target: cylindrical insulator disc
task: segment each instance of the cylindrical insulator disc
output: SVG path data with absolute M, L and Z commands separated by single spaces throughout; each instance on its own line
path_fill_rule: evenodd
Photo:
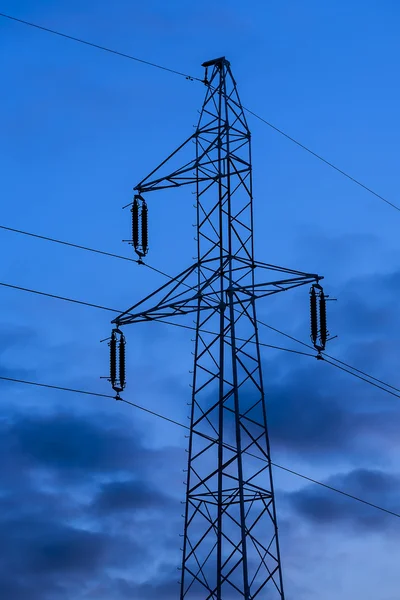
M 141 230 L 142 238 L 142 249 L 144 254 L 146 254 L 148 250 L 148 211 L 147 206 L 143 200 L 141 219 L 142 231 Z
M 322 345 L 325 346 L 327 338 L 327 330 L 326 307 L 326 301 L 323 290 L 322 292 L 321 290 L 320 299 L 320 336 Z
M 113 387 L 116 381 L 116 343 L 117 343 L 116 339 L 115 332 L 113 332 L 111 337 L 110 344 L 110 379 Z
M 119 345 L 119 372 L 120 388 L 124 388 L 126 384 L 125 377 L 125 339 L 123 335 L 121 335 L 121 337 Z
M 131 211 L 132 211 L 132 242 L 135 249 L 138 247 L 139 241 L 139 203 L 136 197 L 133 203 Z
M 310 305 L 311 327 L 311 338 L 315 346 L 317 339 L 318 332 L 317 311 L 317 302 L 315 288 L 312 286 L 310 296 Z

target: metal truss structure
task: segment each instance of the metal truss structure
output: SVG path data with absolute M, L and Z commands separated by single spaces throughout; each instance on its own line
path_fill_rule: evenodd
M 180 600 L 283 600 L 284 596 L 265 402 L 255 302 L 260 298 L 305 285 L 317 284 L 323 277 L 254 261 L 252 174 L 249 130 L 229 63 L 224 57 L 204 63 L 207 89 L 196 132 L 135 188 L 136 198 L 142 201 L 150 192 L 186 185 L 195 185 L 197 202 L 197 261 L 166 284 L 113 320 L 116 329 L 140 321 L 157 321 L 195 313 L 197 323 L 192 394 Z M 196 155 L 181 167 L 173 169 L 169 166 L 182 156 L 191 141 L 195 141 Z

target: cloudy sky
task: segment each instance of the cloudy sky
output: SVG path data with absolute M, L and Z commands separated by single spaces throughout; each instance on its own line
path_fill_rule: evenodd
M 178 427 L 113 400 L 1 382 L 0 387 L 0 596 L 16 600 L 149 600 L 178 598 L 186 433 Z M 264 2 L 150 0 L 146 2 L 75 0 L 2 1 L 3 12 L 202 77 L 201 62 L 225 54 L 230 61 L 245 105 L 400 206 L 398 156 L 400 131 L 398 70 L 400 6 L 394 1 L 353 0 Z M 129 213 L 120 208 L 130 202 L 132 187 L 192 132 L 206 90 L 198 83 L 0 18 L 2 92 L 0 96 L 1 224 L 129 256 Z M 328 352 L 399 387 L 399 213 L 316 160 L 259 121 L 248 118 L 253 135 L 253 153 L 257 259 L 325 276 L 325 290 L 339 301 L 328 305 L 330 330 L 337 335 Z M 318 360 L 263 348 L 263 358 L 273 461 L 400 513 L 400 401 Z M 288 599 L 394 600 L 398 597 L 400 520 L 276 469 L 275 474 L 285 588 Z M 110 333 L 110 313 L 2 288 L 0 324 L 0 375 L 107 393 L 108 347 L 98 342 Z M 165 282 L 162 276 L 134 264 L 2 231 L 0 281 L 122 309 Z M 187 420 L 192 344 L 190 332 L 161 325 L 136 325 L 127 329 L 128 375 L 127 399 L 181 421 Z M 187 189 L 151 197 L 149 263 L 173 275 L 190 264 L 195 251 L 193 198 Z M 308 342 L 308 294 L 306 288 L 260 303 L 262 320 Z M 293 343 L 263 327 L 261 341 L 295 348 Z

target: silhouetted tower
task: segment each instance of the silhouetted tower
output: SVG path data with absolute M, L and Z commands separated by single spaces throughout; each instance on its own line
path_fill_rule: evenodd
M 119 336 L 121 327 L 139 321 L 158 320 L 195 313 L 197 321 L 188 456 L 187 484 L 180 600 L 284 599 L 277 524 L 256 312 L 256 299 L 307 284 L 318 284 L 322 277 L 255 261 L 253 249 L 253 209 L 250 134 L 229 63 L 224 57 L 204 63 L 207 91 L 196 132 L 147 177 L 136 186 L 133 206 L 133 243 L 141 261 L 147 250 L 147 205 L 144 198 L 149 192 L 186 185 L 195 185 L 197 218 L 197 262 L 113 321 Z M 192 147 L 195 141 L 196 156 L 173 170 L 171 164 Z M 312 318 L 315 339 L 318 333 L 315 314 Z M 120 393 L 124 372 L 114 388 Z

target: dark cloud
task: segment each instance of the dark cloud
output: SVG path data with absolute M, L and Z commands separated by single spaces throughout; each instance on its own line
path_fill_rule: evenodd
M 15 390 L 16 383 L 14 380 L 36 381 L 37 377 L 37 373 L 36 369 L 25 368 L 20 366 L 9 366 L 4 360 L 0 358 L 0 389 L 2 392 L 3 408 L 5 408 L 12 404 L 7 393 L 6 392 Z
M 167 600 L 177 600 L 179 597 L 180 587 L 179 583 L 180 573 L 176 567 L 172 568 L 169 566 L 160 570 L 152 580 L 144 583 L 135 583 L 126 578 L 118 577 L 112 579 L 104 577 L 97 587 L 94 594 L 87 597 L 95 599 L 100 598 L 106 600 L 111 597 L 121 600 L 156 600 L 160 599 Z M 204 599 L 204 592 L 200 596 L 193 596 L 199 600 Z
M 84 506 L 80 506 L 80 521 L 75 517 L 76 524 L 71 524 L 70 516 L 56 500 L 60 499 L 54 496 L 52 509 L 44 493 L 40 499 L 36 493 L 35 501 L 42 503 L 32 507 L 14 505 L 13 509 L 3 513 L 0 519 L 0 550 L 2 557 L 2 565 L 0 571 L 0 590 L 9 590 L 10 598 L 23 597 L 23 590 L 31 589 L 30 597 L 36 599 L 43 598 L 47 600 L 51 598 L 62 599 L 75 595 L 89 583 L 97 578 L 101 578 L 104 570 L 122 566 L 128 567 L 128 558 L 138 566 L 150 559 L 147 550 L 134 535 L 130 537 L 114 531 L 104 531 L 101 522 L 96 522 L 89 527 L 85 523 L 91 520 L 90 513 Z M 26 502 L 30 503 L 32 499 L 30 494 L 26 492 Z M 59 497 L 64 493 L 60 490 Z
M 79 577 L 81 573 L 87 574 L 97 570 L 103 563 L 108 551 L 108 546 L 111 540 L 109 536 L 99 532 L 93 532 L 69 525 L 58 521 L 63 515 L 62 511 L 53 510 L 54 517 L 49 517 L 44 511 L 39 515 L 34 512 L 20 516 L 16 514 L 7 521 L 1 521 L 2 545 L 2 555 L 5 561 L 17 568 L 17 572 L 27 575 L 74 574 Z
M 315 383 L 312 369 L 305 369 L 294 374 L 280 385 L 275 386 L 271 389 L 267 399 L 269 425 L 272 442 L 276 448 L 299 450 L 314 454 L 316 458 L 320 452 L 340 452 L 348 448 L 349 432 L 354 424 L 354 420 L 347 410 L 332 391 L 323 390 L 319 385 Z M 351 440 L 355 439 L 353 434 Z M 297 378 L 297 382 L 292 381 Z
M 285 359 L 278 357 L 275 372 L 266 363 L 267 402 L 271 437 L 275 447 L 308 453 L 308 459 L 335 457 L 364 460 L 373 452 L 374 460 L 380 461 L 396 448 L 397 442 L 394 433 L 394 423 L 400 419 L 400 403 L 397 399 L 339 370 L 333 366 L 316 361 L 304 364 L 302 368 L 280 370 L 279 365 L 285 365 Z M 339 339 L 327 347 L 327 352 L 393 385 L 400 385 L 396 380 L 398 370 L 396 361 L 397 333 L 400 327 L 400 317 L 397 307 L 397 299 L 400 288 L 400 271 L 381 275 L 366 275 L 350 280 L 340 289 L 334 291 L 340 301 L 329 306 L 333 332 L 339 334 Z
M 121 571 L 126 572 L 131 590 L 145 576 L 155 581 L 161 563 L 168 562 L 168 546 L 173 542 L 178 550 L 181 524 L 178 518 L 181 508 L 179 502 L 170 498 L 156 483 L 149 483 L 162 463 L 167 478 L 169 465 L 174 472 L 176 466 L 168 461 L 168 448 L 163 451 L 147 449 L 141 444 L 141 436 L 126 423 L 117 417 L 105 420 L 98 415 L 78 415 L 70 413 L 30 416 L 14 414 L 0 420 L 0 551 L 2 558 L 0 569 L 0 596 L 18 600 L 29 597 L 33 600 L 66 600 L 86 590 L 90 598 L 91 590 L 103 588 L 107 581 L 116 599 L 125 597 L 115 581 L 119 579 Z M 136 517 L 148 508 L 152 508 L 151 517 L 143 522 Z M 132 479 L 119 480 L 120 473 L 129 473 Z M 93 596 L 98 600 L 107 600 L 109 594 Z
M 279 452 L 291 454 L 295 453 L 298 459 L 304 458 L 307 462 L 338 459 L 353 463 L 370 464 L 372 452 L 374 461 L 382 462 L 387 459 L 388 454 L 394 451 L 399 443 L 395 434 L 395 423 L 400 419 L 400 403 L 394 398 L 360 380 L 354 378 L 330 365 L 315 361 L 277 376 L 276 373 L 268 377 L 271 367 L 265 369 L 267 415 L 272 448 Z M 363 361 L 361 357 L 355 364 L 363 368 Z M 379 369 L 373 372 L 379 377 Z
M 355 532 L 374 532 L 391 531 L 395 517 L 377 509 L 317 485 L 310 485 L 298 491 L 286 495 L 286 501 L 297 516 L 301 517 L 314 526 L 332 527 L 341 532 L 351 529 Z M 399 513 L 400 499 L 400 477 L 377 470 L 358 469 L 343 475 L 336 475 L 323 482 L 328 485 L 391 511 Z
M 375 466 L 382 463 L 399 446 L 394 425 L 400 418 L 400 401 L 324 362 L 291 356 L 290 361 L 285 353 L 273 354 L 272 361 L 266 349 L 263 353 L 263 369 L 269 431 L 273 456 L 295 455 L 296 459 L 310 462 L 339 461 L 354 465 L 369 465 L 372 453 Z M 400 327 L 400 318 L 397 308 L 397 298 L 400 287 L 400 274 L 396 271 L 385 275 L 364 275 L 343 284 L 341 288 L 332 291 L 332 295 L 339 296 L 339 302 L 329 304 L 330 327 L 333 333 L 339 333 L 339 339 L 327 345 L 328 352 L 377 377 L 396 385 L 397 361 L 397 332 Z M 254 391 L 247 385 L 242 387 L 242 396 L 246 411 L 258 399 Z M 306 306 L 304 324 L 301 328 L 302 333 L 293 333 L 299 339 L 306 339 L 304 333 L 309 331 L 308 310 Z M 280 338 L 279 344 L 305 350 Z M 257 420 L 261 418 L 260 410 L 252 413 Z M 277 338 L 269 339 L 263 336 L 263 341 L 278 342 Z M 281 329 L 290 331 L 286 323 Z M 268 335 L 273 335 L 269 329 Z
M 39 600 L 68 600 L 85 590 L 86 597 L 99 600 L 136 598 L 140 600 L 175 599 L 179 593 L 177 566 L 180 560 L 181 506 L 169 493 L 183 499 L 184 489 L 180 484 L 178 461 L 185 461 L 185 454 L 176 448 L 151 449 L 144 446 L 145 434 L 125 420 L 99 414 L 76 414 L 71 411 L 10 414 L 0 422 L 0 550 L 4 558 L 0 573 L 0 596 L 7 598 Z M 371 448 L 381 445 L 374 457 L 383 459 L 395 443 L 396 425 L 400 405 L 378 405 L 377 392 L 365 384 L 346 377 L 333 368 L 315 361 L 296 369 L 290 369 L 281 356 L 278 370 L 266 365 L 268 419 L 274 457 L 280 452 L 302 458 L 309 463 L 342 460 L 363 464 L 371 460 Z M 344 529 L 355 536 L 371 531 L 389 530 L 393 518 L 317 486 L 310 486 L 283 498 L 296 518 L 314 527 Z M 362 469 L 326 480 L 329 484 L 397 511 L 398 480 L 388 473 Z M 355 334 L 354 339 L 360 340 L 360 367 L 366 353 L 365 340 Z M 368 307 L 363 318 L 378 318 L 379 311 Z M 357 298 L 351 303 L 352 310 L 360 315 Z M 374 344 L 379 343 L 378 332 L 367 342 Z
M 33 343 L 37 344 L 39 340 L 38 333 L 33 328 L 17 324 L 5 323 L 0 323 L 0 376 L 7 378 L 34 380 L 37 374 L 35 369 L 25 367 L 23 358 L 29 350 Z M 7 389 L 15 386 L 15 383 L 4 380 L 0 380 L 0 388 Z
M 0 355 L 9 354 L 10 349 L 16 348 L 20 349 L 33 341 L 38 341 L 38 336 L 36 332 L 33 328 L 21 325 L 6 323 L 0 323 Z
M 99 512 L 108 514 L 118 512 L 145 510 L 165 510 L 169 508 L 173 502 L 172 499 L 153 486 L 143 481 L 115 481 L 103 485 L 93 503 L 93 509 Z
M 63 573 L 67 572 L 77 574 L 81 572 L 86 573 L 95 569 L 101 564 L 102 565 L 108 542 L 108 538 L 99 534 L 76 529 L 61 528 L 53 537 L 49 537 L 41 543 L 36 545 L 31 551 L 32 559 L 31 567 L 36 571 Z
M 18 419 L 13 425 L 10 432 L 21 454 L 30 457 L 33 463 L 50 469 L 80 471 L 105 472 L 126 467 L 132 465 L 133 454 L 141 447 L 136 443 L 137 435 L 135 431 L 130 438 L 126 431 L 107 425 L 99 426 L 95 418 L 87 419 L 69 413 L 51 415 L 37 418 L 23 417 Z

